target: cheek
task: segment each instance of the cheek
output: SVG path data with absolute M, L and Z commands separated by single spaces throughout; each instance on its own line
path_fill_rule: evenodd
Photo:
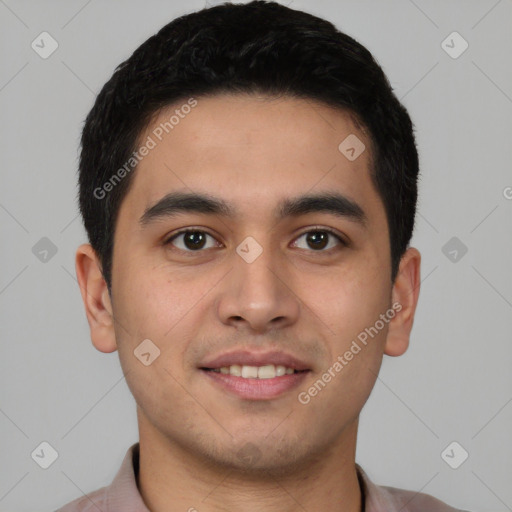
M 357 278 L 319 282 L 311 285 L 311 299 L 316 306 L 314 310 L 330 329 L 326 333 L 329 356 L 329 360 L 309 388 L 303 390 L 310 396 L 311 414 L 322 418 L 334 429 L 355 418 L 367 400 L 372 390 L 380 368 L 388 325 L 380 320 L 380 315 L 385 314 L 389 307 L 388 302 L 389 287 L 373 271 Z M 375 323 L 379 322 L 377 330 Z M 325 382 L 325 387 L 320 381 Z M 315 295 L 318 299 L 315 303 Z
M 115 291 L 114 316 L 119 320 L 116 325 L 116 336 L 120 361 L 128 386 L 138 405 L 143 409 L 146 416 L 154 418 L 162 417 L 162 421 L 172 423 L 168 408 L 162 407 L 163 403 L 180 403 L 183 390 L 178 383 L 184 380 L 181 366 L 182 354 L 190 336 L 187 332 L 185 319 L 191 311 L 191 305 L 197 302 L 198 298 L 193 294 L 183 289 L 183 284 L 158 269 L 136 265 L 133 258 L 129 265 L 117 267 L 121 271 Z
M 155 364 L 171 369 L 179 377 L 184 370 L 184 354 L 190 342 L 197 338 L 197 331 L 205 320 L 205 306 L 210 303 L 205 299 L 205 290 L 211 290 L 219 279 L 213 272 L 200 278 L 194 276 L 190 271 L 186 272 L 175 268 L 171 269 L 165 264 L 156 266 L 149 264 L 139 266 L 133 257 L 128 265 L 118 267 L 122 272 L 115 292 L 114 315 L 120 320 L 116 330 L 119 353 L 123 366 L 139 370 L 140 363 L 134 356 L 134 351 L 143 340 L 150 339 L 160 352 Z
M 131 326 L 130 332 L 141 336 L 158 339 L 163 339 L 175 323 L 186 314 L 190 300 L 194 299 L 193 287 L 184 286 L 178 272 L 174 271 L 171 273 L 161 266 L 155 266 L 151 260 L 133 256 L 125 261 L 120 261 L 117 268 L 118 274 L 116 293 L 116 304 L 117 313 L 122 316 L 127 324 Z
M 381 313 L 385 312 L 388 307 L 390 287 L 385 278 L 386 274 L 376 267 L 369 265 L 361 265 L 357 268 L 353 267 L 339 272 L 313 279 L 307 279 L 303 284 L 308 304 L 330 330 L 331 335 L 340 340 L 347 340 L 357 335 L 363 329 L 375 323 Z

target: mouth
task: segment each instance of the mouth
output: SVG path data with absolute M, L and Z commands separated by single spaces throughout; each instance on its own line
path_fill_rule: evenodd
M 198 368 L 217 389 L 247 400 L 267 400 L 279 397 L 297 387 L 312 370 L 304 363 L 292 356 L 280 352 L 262 353 L 246 351 L 239 351 L 220 356 Z

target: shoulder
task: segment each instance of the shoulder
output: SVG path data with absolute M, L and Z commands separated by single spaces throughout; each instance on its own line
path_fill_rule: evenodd
M 107 487 L 103 487 L 86 495 L 76 499 L 64 505 L 54 512 L 98 512 L 98 510 L 106 510 L 103 506 L 106 502 L 106 491 Z
M 394 487 L 376 485 L 369 477 L 359 464 L 355 464 L 361 488 L 365 497 L 365 512 L 469 512 L 463 510 L 457 509 L 428 494 Z
M 428 494 L 424 493 L 418 492 L 386 486 L 379 487 L 385 492 L 389 494 L 403 512 L 426 512 L 469 512 L 454 508 L 446 503 Z

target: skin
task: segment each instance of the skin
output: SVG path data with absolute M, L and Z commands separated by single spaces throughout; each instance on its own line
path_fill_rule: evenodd
M 151 512 L 184 511 L 193 507 L 200 511 L 295 511 L 301 507 L 310 512 L 329 510 L 360 511 L 361 495 L 354 464 L 359 414 L 374 385 L 384 354 L 397 357 L 407 351 L 420 285 L 420 253 L 410 247 L 402 257 L 397 278 L 392 284 L 388 225 L 383 204 L 370 179 L 370 141 L 349 114 L 310 100 L 242 95 L 221 95 L 198 99 L 198 104 L 138 165 L 131 188 L 121 205 L 114 240 L 112 292 L 109 296 L 97 256 L 89 244 L 79 246 L 76 256 L 76 269 L 94 346 L 102 352 L 118 351 L 127 383 L 136 400 L 140 440 L 140 471 L 137 482 L 144 500 Z M 234 348 L 283 349 L 308 362 L 312 370 L 300 387 L 267 401 L 244 400 L 218 388 L 197 367 L 201 361 Z M 181 214 L 142 227 L 138 220 L 146 209 L 171 191 L 210 193 L 232 203 L 241 213 L 232 219 L 194 213 Z M 276 221 L 271 212 L 281 199 L 306 193 L 335 190 L 357 202 L 367 215 L 367 226 L 322 211 Z M 306 406 L 298 401 L 296 394 L 309 388 L 344 353 L 358 334 L 374 323 L 397 301 L 403 308 Z M 175 246 L 162 244 L 178 229 L 194 227 L 212 235 L 202 252 L 187 249 L 182 236 L 174 240 Z M 306 235 L 313 228 L 332 228 L 350 242 L 346 248 L 333 238 L 322 252 L 308 244 Z M 132 353 L 144 338 L 152 340 L 162 353 L 150 366 L 144 366 Z M 350 162 L 337 147 L 350 134 L 355 134 L 368 148 L 355 160 Z M 264 252 L 249 265 L 234 250 L 249 235 L 258 241 Z M 177 104 L 156 117 L 141 140 L 172 113 Z M 236 454 L 243 448 L 258 454 L 248 461 Z

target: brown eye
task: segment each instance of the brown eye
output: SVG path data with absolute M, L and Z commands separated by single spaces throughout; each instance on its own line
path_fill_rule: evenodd
M 317 231 L 308 233 L 306 237 L 306 241 L 310 246 L 316 250 L 319 249 L 323 249 L 327 246 L 329 239 L 329 234 L 322 232 Z
M 195 230 L 184 230 L 174 235 L 164 243 L 167 245 L 172 245 L 181 250 L 189 252 L 200 251 L 201 249 L 215 247 L 216 245 L 214 244 L 207 247 L 207 239 L 210 238 L 214 240 L 212 236 L 203 231 Z
M 302 234 L 295 240 L 305 239 L 306 247 L 300 247 L 296 241 L 295 245 L 302 249 L 311 249 L 318 252 L 328 252 L 328 250 L 340 245 L 345 246 L 347 245 L 343 239 L 331 230 L 323 229 L 315 229 Z

